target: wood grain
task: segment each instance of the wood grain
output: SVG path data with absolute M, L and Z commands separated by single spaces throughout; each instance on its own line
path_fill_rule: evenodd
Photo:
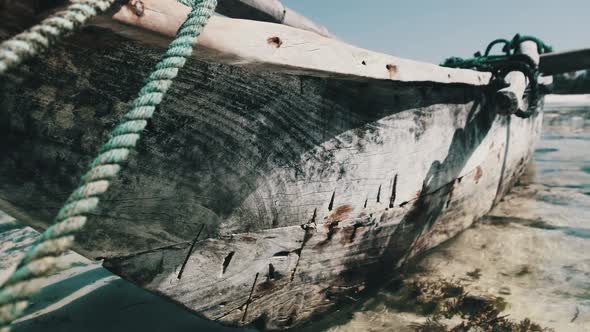
M 199 39 L 196 56 L 200 59 L 216 63 L 236 65 L 253 69 L 329 78 L 336 77 L 359 81 L 385 80 L 390 81 L 417 81 L 479 85 L 485 85 L 489 82 L 490 74 L 468 70 L 442 67 L 436 65 L 392 56 L 356 47 L 335 39 L 323 37 L 311 32 L 290 27 L 284 25 L 214 16 L 209 21 Z M 97 26 L 106 27 L 131 39 L 162 46 L 167 45 L 185 19 L 190 9 L 174 0 L 142 0 L 145 4 L 145 14 L 139 18 L 128 6 L 123 6 L 114 15 L 112 19 L 104 17 L 93 20 Z

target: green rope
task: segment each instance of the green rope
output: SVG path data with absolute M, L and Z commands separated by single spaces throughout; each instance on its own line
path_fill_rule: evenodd
M 516 34 L 512 40 L 502 39 L 497 39 L 489 43 L 483 55 L 479 52 L 476 52 L 472 58 L 449 57 L 440 65 L 445 67 L 460 68 L 473 69 L 481 71 L 492 71 L 499 65 L 505 62 L 518 53 L 518 48 L 521 43 L 525 41 L 534 41 L 537 45 L 539 54 L 550 52 L 552 52 L 553 48 L 542 41 L 542 40 L 536 37 L 532 36 Z M 492 48 L 498 44 L 503 44 L 502 55 L 490 55 Z
M 502 39 L 498 39 L 494 40 L 488 44 L 483 55 L 479 52 L 474 53 L 474 57 L 466 59 L 457 57 L 452 57 L 445 60 L 442 66 L 454 68 L 460 68 L 491 72 L 493 78 L 489 85 L 498 90 L 507 86 L 504 77 L 511 71 L 519 71 L 523 73 L 529 81 L 529 106 L 526 111 L 518 110 L 515 113 L 516 117 L 527 118 L 535 114 L 538 99 L 540 95 L 538 81 L 539 72 L 538 65 L 532 61 L 529 57 L 520 53 L 519 47 L 522 42 L 528 41 L 532 41 L 536 43 L 539 55 L 554 50 L 537 37 L 516 34 L 512 40 Z M 502 52 L 505 54 L 497 55 L 489 55 L 494 46 L 499 44 L 503 44 Z
M 506 55 L 510 55 L 510 48 L 511 42 L 508 40 L 504 39 L 500 38 L 502 39 L 497 39 L 489 43 L 485 51 L 484 56 L 489 56 L 490 53 L 493 47 L 497 44 L 504 44 L 504 46 L 502 50 Z
M 71 247 L 74 239 L 73 235 L 83 227 L 87 219 L 86 215 L 98 208 L 99 196 L 107 191 L 111 181 L 120 171 L 123 163 L 128 159 L 130 151 L 134 149 L 147 122 L 152 116 L 155 109 L 160 103 L 179 71 L 191 55 L 198 37 L 216 7 L 216 0 L 179 0 L 184 4 L 190 5 L 192 9 L 187 18 L 154 70 L 148 77 L 144 86 L 139 92 L 138 97 L 131 102 L 129 111 L 124 115 L 123 120 L 111 133 L 110 138 L 101 148 L 99 154 L 91 164 L 90 169 L 82 178 L 80 186 L 72 193 L 54 220 L 54 225 L 48 228 L 25 255 L 17 266 L 17 270 L 6 280 L 0 291 L 0 330 L 22 315 L 27 306 L 27 300 L 43 286 L 44 277 L 50 273 L 67 268 L 67 264 L 61 262 L 59 256 Z
M 520 36 L 518 33 L 513 39 L 512 44 L 512 48 L 516 50 L 519 44 L 525 41 L 532 41 L 536 43 L 538 48 L 538 53 L 541 54 L 547 53 L 549 52 L 553 52 L 553 47 L 545 43 L 539 38 L 532 36 L 527 36 L 529 35 Z
M 1 43 L 0 44 L 0 74 L 4 73 L 8 70 L 15 67 L 25 60 L 49 48 L 69 33 L 78 29 L 89 19 L 108 9 L 116 0 L 71 0 L 72 4 L 68 6 L 65 10 L 57 13 L 45 19 L 38 24 L 27 30 Z

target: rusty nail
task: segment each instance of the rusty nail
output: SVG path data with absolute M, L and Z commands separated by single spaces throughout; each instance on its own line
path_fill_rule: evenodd
M 132 10 L 136 16 L 141 17 L 144 15 L 145 9 L 144 3 L 140 0 L 130 0 L 129 3 L 130 6 Z
M 275 36 L 267 38 L 267 42 L 269 45 L 273 45 L 277 48 L 281 47 L 283 43 L 283 42 L 279 37 Z
M 328 211 L 331 211 L 333 207 L 335 196 L 335 191 L 334 191 L 331 197 L 328 208 Z

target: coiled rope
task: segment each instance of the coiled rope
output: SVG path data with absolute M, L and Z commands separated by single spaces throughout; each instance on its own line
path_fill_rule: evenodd
M 43 51 L 48 49 L 68 34 L 78 29 L 89 19 L 108 9 L 116 0 L 71 0 L 72 4 L 68 6 L 65 10 L 57 13 L 43 20 L 37 25 L 1 43 L 0 44 L 0 74 L 4 73 L 8 70 L 14 68 L 26 59 L 34 56 Z
M 506 83 L 503 78 L 511 71 L 520 71 L 526 76 L 529 82 L 529 105 L 527 110 L 518 110 L 514 113 L 516 117 L 527 118 L 536 113 L 537 103 L 540 96 L 540 87 L 538 83 L 539 70 L 538 65 L 527 56 L 519 53 L 519 48 L 520 44 L 526 41 L 532 41 L 536 43 L 539 54 L 552 52 L 552 48 L 537 37 L 517 34 L 511 40 L 503 39 L 497 39 L 489 43 L 483 55 L 481 52 L 476 52 L 472 58 L 465 59 L 457 57 L 452 57 L 445 60 L 441 65 L 446 67 L 471 69 L 481 71 L 491 72 L 493 76 L 490 85 L 497 90 L 506 87 Z M 501 49 L 504 54 L 492 55 L 490 53 L 494 46 L 500 44 L 504 46 Z
M 162 100 L 177 74 L 191 54 L 198 37 L 216 7 L 216 0 L 178 0 L 183 4 L 191 6 L 192 10 L 152 73 L 148 77 L 144 86 L 139 92 L 138 97 L 130 103 L 130 109 L 124 116 L 122 122 L 110 133 L 110 138 L 100 149 L 99 154 L 90 165 L 90 169 L 81 179 L 81 184 L 70 196 L 54 220 L 54 225 L 48 228 L 25 255 L 17 266 L 17 270 L 5 281 L 0 292 L 0 332 L 8 331 L 7 325 L 19 318 L 28 305 L 28 299 L 43 286 L 44 276 L 69 267 L 61 261 L 59 256 L 70 248 L 74 240 L 74 234 L 82 228 L 87 220 L 86 215 L 98 208 L 99 196 L 107 191 L 111 181 L 119 172 L 140 138 L 140 134 L 147 124 L 147 120 L 151 118 L 156 107 Z

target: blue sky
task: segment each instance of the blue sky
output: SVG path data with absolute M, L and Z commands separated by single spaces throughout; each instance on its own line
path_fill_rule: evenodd
M 469 57 L 477 50 L 483 50 L 488 42 L 499 37 L 512 38 L 515 33 L 534 35 L 541 38 L 557 50 L 565 50 L 577 48 L 590 48 L 590 0 L 486 0 L 408 0 L 404 1 L 390 0 L 282 0 L 285 5 L 324 25 L 340 38 L 357 46 L 398 56 L 438 63 L 450 56 Z

